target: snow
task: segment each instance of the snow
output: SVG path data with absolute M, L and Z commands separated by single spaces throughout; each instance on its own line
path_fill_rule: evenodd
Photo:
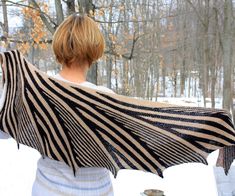
M 129 170 L 120 170 L 116 179 L 112 178 L 114 188 L 115 196 L 138 196 L 146 189 L 158 189 L 163 190 L 166 196 L 217 196 L 217 191 L 214 173 L 214 166 L 219 152 L 215 151 L 207 159 L 209 164 L 205 165 L 198 163 L 183 164 L 166 169 L 163 174 L 164 178 L 163 179 L 153 174 L 139 171 Z M 21 145 L 19 150 L 17 149 L 16 142 L 12 139 L 5 140 L 0 140 L 0 153 L 1 157 L 0 164 L 0 196 L 31 196 L 31 188 L 35 177 L 37 160 L 39 159 L 40 155 L 37 151 L 28 147 Z M 192 105 L 196 106 L 199 102 L 193 99 L 170 99 L 162 98 L 161 101 L 167 101 L 175 104 Z
M 193 164 L 185 164 L 169 168 L 164 171 L 164 177 L 163 179 L 153 174 L 139 171 L 125 170 L 120 170 L 116 179 L 112 177 L 115 195 L 116 196 L 123 196 L 127 195 L 134 196 L 138 195 L 146 189 L 159 189 L 164 191 L 166 196 L 207 196 L 216 196 L 217 194 L 214 175 L 213 174 L 213 166 L 217 156 L 216 152 L 209 156 L 208 160 L 209 162 L 209 166 L 195 163 Z M 0 152 L 1 156 L 0 167 L 0 196 L 30 196 L 31 192 L 31 188 L 35 177 L 37 160 L 41 157 L 37 151 L 28 147 L 21 145 L 19 150 L 17 150 L 16 142 L 12 139 L 5 140 L 1 140 L 0 145 Z

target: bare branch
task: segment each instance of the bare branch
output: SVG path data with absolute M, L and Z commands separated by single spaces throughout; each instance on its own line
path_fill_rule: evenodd
M 7 41 L 13 43 L 23 44 L 28 43 L 32 43 L 37 44 L 33 39 L 29 40 L 24 40 L 10 39 L 9 38 L 7 39 L 6 37 L 2 36 L 0 38 L 1 41 Z M 51 44 L 52 42 L 52 40 L 50 39 L 48 40 L 43 40 L 39 41 L 39 44 L 46 43 L 47 44 Z
M 5 1 L 14 5 L 24 7 L 25 7 L 35 10 L 39 11 L 40 15 L 41 18 L 44 23 L 48 29 L 53 35 L 57 26 L 58 26 L 47 13 L 43 12 L 38 5 L 35 0 L 31 0 L 31 1 L 35 7 L 28 5 L 23 4 L 18 2 L 14 2 L 10 0 Z M 53 24 L 54 26 L 54 27 L 52 26 Z M 7 6 L 9 6 L 8 4 Z
M 126 21 L 122 20 L 118 21 L 103 21 L 95 19 L 96 22 L 101 23 L 108 23 L 106 24 L 110 23 L 114 24 L 115 23 L 139 23 L 144 22 L 142 23 L 149 22 L 153 22 L 153 20 L 146 20 L 140 21 L 136 20 Z
M 135 37 L 136 36 L 136 32 L 134 32 L 133 40 L 132 45 L 131 52 L 129 57 L 130 61 L 133 57 L 133 56 L 135 45 L 137 41 L 140 37 L 141 36 Z
M 56 29 L 57 25 L 53 27 L 50 22 L 49 22 L 47 18 L 41 11 L 41 10 L 39 6 L 35 0 L 31 0 L 31 1 L 36 8 L 40 11 L 40 16 L 42 20 L 48 29 L 53 35 Z

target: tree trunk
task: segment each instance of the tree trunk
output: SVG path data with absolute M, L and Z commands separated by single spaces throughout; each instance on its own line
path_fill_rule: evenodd
M 1 37 L 1 41 L 4 41 L 6 46 L 6 50 L 9 50 L 10 48 L 10 43 L 8 41 L 9 33 L 8 18 L 7 11 L 6 0 L 2 0 L 1 2 L 2 2 L 3 19 L 2 30 L 3 28 L 3 37 Z
M 146 96 L 147 100 L 150 100 L 150 78 L 147 76 L 146 87 Z M 148 75 L 150 75 L 148 73 L 147 71 L 147 75 Z
M 136 69 L 135 72 L 135 78 L 134 76 L 135 84 L 136 91 L 135 96 L 137 97 L 141 97 L 143 89 L 142 90 L 143 86 L 142 87 L 143 83 L 141 79 L 141 72 L 140 74 L 141 69 Z M 138 65 L 138 63 L 140 60 L 140 59 L 137 55 L 137 59 L 133 61 Z
M 87 76 L 87 80 L 92 83 L 97 85 L 98 83 L 97 78 L 98 76 L 97 71 L 98 63 L 96 62 L 92 65 L 91 66 L 91 67 L 88 72 Z
M 188 98 L 192 97 L 191 96 L 191 78 L 192 80 L 191 75 L 189 72 L 188 77 Z
M 80 8 L 79 10 L 80 14 L 84 14 L 84 13 L 88 15 L 93 18 L 93 16 L 89 14 L 94 13 L 94 7 L 92 1 L 93 0 L 80 0 L 79 3 L 79 8 Z M 98 83 L 97 78 L 98 75 L 97 70 L 98 63 L 94 63 L 89 70 L 87 76 L 87 80 L 92 83 L 95 84 L 97 84 Z M 75 12 L 75 7 L 74 0 L 70 0 L 66 1 L 71 3 L 70 7 L 67 8 L 71 9 L 70 12 Z M 72 5 L 72 2 L 74 5 L 74 10 L 72 10 L 73 8 L 71 5 Z
M 114 62 L 115 68 L 115 92 L 118 93 L 118 73 L 117 62 L 116 57 L 113 58 L 115 58 Z
M 94 6 L 92 0 L 79 0 L 79 12 L 81 13 L 85 13 L 89 15 L 91 15 L 91 13 L 94 13 Z
M 164 64 L 162 67 L 162 84 L 163 90 L 162 88 L 163 92 L 163 97 L 167 96 L 166 95 L 166 68 Z
M 188 37 L 187 30 L 186 22 L 187 16 L 185 15 L 183 15 L 183 30 L 182 28 L 183 34 L 183 40 L 182 57 L 182 61 L 180 69 L 180 95 L 183 96 L 184 96 L 185 92 L 184 93 L 185 89 L 186 72 L 186 56 L 187 48 L 186 44 L 187 40 L 187 35 Z M 185 11 L 188 9 L 187 3 L 185 6 L 186 6 Z
M 217 4 L 216 6 L 217 1 L 214 1 L 214 7 L 213 11 L 214 19 L 214 27 L 213 32 L 214 30 L 213 48 L 214 55 L 213 62 L 211 65 L 210 69 L 211 77 L 211 107 L 214 108 L 215 108 L 215 96 L 217 73 L 218 58 L 219 54 L 219 43 L 218 30 L 219 26 L 218 23 L 218 19 Z
M 209 35 L 208 37 L 209 29 L 209 0 L 206 0 L 205 3 L 205 8 L 204 21 L 203 25 L 204 35 L 203 45 L 204 51 L 203 59 L 204 59 L 203 67 L 202 71 L 203 70 L 202 76 L 203 82 L 202 88 L 203 96 L 204 107 L 206 107 L 206 99 L 208 96 L 208 69 L 210 61 L 209 55 Z
M 123 63 L 123 71 L 122 86 L 122 95 L 129 95 L 129 88 L 128 79 L 129 65 L 128 60 L 124 60 Z
M 62 5 L 61 0 L 55 0 L 55 4 L 56 14 L 57 23 L 58 25 L 62 23 L 64 19 L 64 17 Z
M 112 69 L 112 56 L 111 55 L 107 55 L 106 63 L 107 75 L 107 88 L 111 89 L 111 83 Z
M 75 13 L 76 9 L 75 11 L 75 0 L 66 0 L 68 1 L 63 1 L 66 3 L 67 7 L 67 14 L 70 15 L 74 13 Z
M 154 22 L 154 26 L 156 29 L 155 38 L 157 47 L 160 51 L 161 47 L 161 33 L 160 28 L 161 30 L 160 21 L 160 4 L 159 0 L 157 0 L 156 3 L 156 8 L 157 12 L 156 19 L 157 17 L 155 24 Z M 154 69 L 155 67 L 154 71 L 156 74 L 156 80 L 155 87 L 156 91 L 155 96 L 155 100 L 156 102 L 158 97 L 160 85 L 160 54 L 159 54 L 154 56 L 156 56 L 155 64 L 156 62 Z
M 107 33 L 106 35 L 108 40 L 107 41 L 107 47 L 112 51 L 114 47 L 113 41 L 109 35 L 113 34 L 112 33 L 112 24 L 113 10 L 112 5 L 113 7 L 113 0 L 112 0 L 110 5 L 109 16 L 109 20 Z M 105 56 L 107 57 L 106 63 L 107 73 L 107 87 L 111 89 L 111 83 L 112 67 L 112 56 L 110 55 Z
M 224 24 L 223 43 L 223 64 L 224 68 L 223 73 L 223 108 L 231 112 L 232 94 L 232 85 L 231 87 L 232 81 L 232 76 L 231 59 L 232 51 L 231 53 L 232 41 L 231 33 L 232 19 L 232 10 L 233 6 L 232 4 L 232 0 L 225 0 L 224 5 Z

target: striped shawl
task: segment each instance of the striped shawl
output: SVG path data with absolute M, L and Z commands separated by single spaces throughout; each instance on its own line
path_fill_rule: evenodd
M 207 164 L 206 157 L 213 151 L 226 146 L 235 145 L 235 135 L 233 125 L 227 112 L 223 110 L 177 106 L 141 100 L 118 95 L 101 92 L 55 79 L 42 72 L 28 62 L 18 50 L 6 52 L 1 54 L 3 58 L 3 74 L 6 87 L 6 94 L 3 106 L 0 112 L 0 129 L 9 134 L 16 140 L 18 145 L 23 144 L 38 150 L 44 156 L 64 162 L 72 168 L 74 172 L 80 167 L 104 167 L 108 169 L 116 176 L 119 169 L 133 169 L 151 172 L 161 176 L 164 169 L 174 165 L 191 162 L 198 162 Z

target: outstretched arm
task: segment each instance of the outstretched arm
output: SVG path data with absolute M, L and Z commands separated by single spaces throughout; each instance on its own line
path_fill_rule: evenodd
M 10 138 L 9 134 L 8 134 L 4 132 L 3 133 L 0 129 L 0 139 L 6 139 Z M 4 82 L 3 67 L 4 66 L 3 63 L 2 55 L 0 53 L 0 62 L 2 70 L 2 85 Z M 2 88 L 2 93 L 0 95 L 0 106 L 2 103 L 2 94 L 4 90 Z
M 0 114 L 0 127 L 14 138 L 18 145 L 23 144 L 38 150 L 42 155 L 65 163 L 72 168 L 75 174 L 76 168 L 83 167 L 104 167 L 108 169 L 116 176 L 119 169 L 136 169 L 151 172 L 163 176 L 162 172 L 168 167 L 179 164 L 193 162 L 207 163 L 206 158 L 210 152 L 226 146 L 235 145 L 235 136 L 234 127 L 229 114 L 223 110 L 204 108 L 191 108 L 136 99 L 99 91 L 54 79 L 36 68 L 25 59 L 18 50 L 4 53 L 3 60 L 5 75 L 5 84 L 7 88 L 7 100 L 13 100 L 7 102 L 6 107 Z

